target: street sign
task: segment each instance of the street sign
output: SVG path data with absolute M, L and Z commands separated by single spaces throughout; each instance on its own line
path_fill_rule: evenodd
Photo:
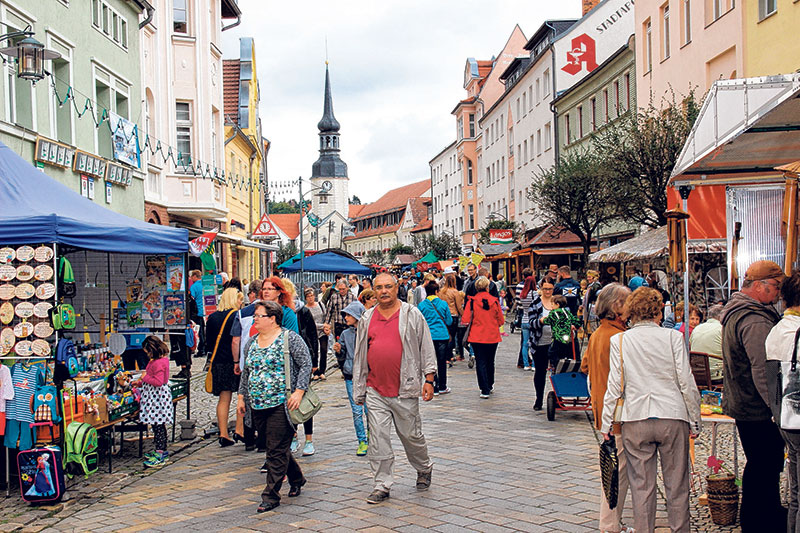
M 253 239 L 267 239 L 280 237 L 275 227 L 269 218 L 267 214 L 264 214 L 260 220 L 258 225 L 250 237 Z

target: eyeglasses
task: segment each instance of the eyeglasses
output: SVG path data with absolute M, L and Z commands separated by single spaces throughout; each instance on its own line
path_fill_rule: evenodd
M 552 287 L 542 287 L 542 290 L 545 291 L 551 291 L 555 289 Z
M 263 318 L 265 318 L 268 317 L 273 315 L 263 314 L 255 314 L 253 315 L 254 319 Z
M 774 280 L 770 279 L 766 280 L 759 280 L 762 284 L 770 286 L 777 290 L 780 288 L 780 283 Z M 768 282 L 775 281 L 775 283 L 773 284 Z
M 278 289 L 274 287 L 264 287 L 263 286 L 262 291 L 277 291 Z
M 390 289 L 394 287 L 394 284 L 389 284 L 387 285 L 376 285 L 374 286 L 374 290 L 379 291 L 385 289 Z

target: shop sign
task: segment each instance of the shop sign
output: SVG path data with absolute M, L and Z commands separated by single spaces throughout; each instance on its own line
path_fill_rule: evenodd
M 102 158 L 93 155 L 87 152 L 76 150 L 75 153 L 73 170 L 77 172 L 101 179 L 105 178 L 106 168 L 106 161 Z
M 82 173 L 81 178 L 81 195 L 87 198 L 88 198 L 88 176 Z
M 108 170 L 106 178 L 106 181 L 123 186 L 129 186 L 132 182 L 132 173 L 130 169 L 121 165 L 109 162 L 107 163 Z
M 68 145 L 47 139 L 42 137 L 38 137 L 36 142 L 35 159 L 38 162 L 44 163 L 64 168 L 68 168 L 72 166 L 76 150 Z
M 513 230 L 507 229 L 490 229 L 489 231 L 491 244 L 508 244 L 513 242 Z
M 115 159 L 134 167 L 140 168 L 140 156 L 138 146 L 138 129 L 136 124 L 120 116 L 113 112 L 109 112 L 109 123 L 112 133 L 113 150 Z

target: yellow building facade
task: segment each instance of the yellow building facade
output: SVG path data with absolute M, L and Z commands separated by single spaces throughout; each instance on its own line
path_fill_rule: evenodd
M 745 76 L 750 77 L 778 74 L 788 74 L 800 70 L 800 41 L 796 37 L 797 25 L 800 20 L 800 3 L 796 0 L 760 0 L 744 2 L 745 44 L 744 48 Z
M 225 170 L 227 178 L 226 205 L 228 212 L 227 228 L 228 241 L 223 247 L 223 263 L 230 274 L 247 281 L 263 277 L 262 266 L 266 264 L 265 252 L 242 243 L 249 240 L 264 211 L 264 200 L 263 185 L 266 181 L 266 149 L 268 145 L 262 137 L 259 113 L 260 92 L 257 76 L 254 42 L 252 38 L 240 38 L 240 58 L 223 61 L 223 80 L 225 123 Z

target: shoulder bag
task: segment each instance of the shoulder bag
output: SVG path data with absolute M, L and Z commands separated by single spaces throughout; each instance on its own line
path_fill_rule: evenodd
M 306 422 L 314 416 L 322 407 L 322 402 L 310 383 L 304 394 L 297 409 L 288 409 L 289 417 L 293 424 L 298 424 Z M 289 348 L 289 338 L 288 331 L 284 329 L 283 336 L 283 345 L 286 399 L 288 400 L 291 394 L 291 360 Z
M 621 426 L 622 412 L 625 400 L 624 397 L 625 384 L 624 377 L 624 364 L 622 345 L 623 337 L 624 333 L 619 333 L 619 340 L 620 362 L 620 396 L 616 401 L 614 409 L 612 424 L 612 432 L 616 435 L 621 435 Z
M 619 483 L 619 462 L 618 453 L 614 436 L 613 435 L 601 443 L 599 453 L 601 477 L 604 495 L 608 504 L 609 509 L 613 509 L 618 505 Z M 622 353 L 622 340 L 623 334 L 620 333 L 619 345 L 620 349 L 621 381 L 621 396 L 617 400 L 615 406 L 612 427 L 612 433 L 619 435 L 622 412 L 622 408 L 624 404 L 624 373 Z
M 208 364 L 209 366 L 205 381 L 205 391 L 212 394 L 213 388 L 213 383 L 212 370 L 213 362 L 219 346 L 220 341 L 224 333 L 225 327 L 229 319 L 237 310 L 233 309 L 226 315 L 215 342 L 215 346 Z
M 471 308 L 471 312 L 470 323 L 466 324 L 466 328 L 462 337 L 462 348 L 466 350 L 468 347 L 469 341 L 468 341 L 470 330 L 471 332 L 471 327 L 474 321 L 474 301 L 470 298 L 469 304 Z M 462 316 L 463 319 L 463 313 Z
M 791 361 L 767 361 L 767 375 L 774 373 L 769 371 L 774 368 L 777 374 L 773 379 L 775 384 L 774 388 L 776 392 L 771 406 L 774 414 L 774 420 L 782 430 L 791 431 L 800 431 L 800 372 L 797 367 L 798 343 L 800 339 L 800 328 L 795 333 Z

